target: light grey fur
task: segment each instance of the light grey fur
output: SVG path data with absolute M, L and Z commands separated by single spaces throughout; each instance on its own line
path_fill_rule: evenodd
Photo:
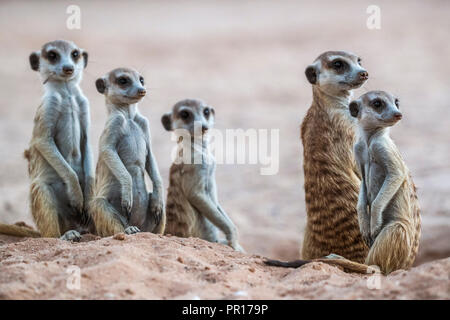
M 95 183 L 94 198 L 91 204 L 91 213 L 94 219 L 98 233 L 102 236 L 108 236 L 118 232 L 133 233 L 140 231 L 163 233 L 165 221 L 162 180 L 158 168 L 151 146 L 151 140 L 148 120 L 139 112 L 137 104 L 146 93 L 142 76 L 134 70 L 126 68 L 117 68 L 95 82 L 100 93 L 105 94 L 108 117 L 105 128 L 101 136 L 99 144 L 99 157 Z M 145 181 L 145 171 L 149 176 L 153 185 L 153 193 L 148 193 Z M 122 79 L 127 79 L 127 84 L 122 85 L 118 82 Z

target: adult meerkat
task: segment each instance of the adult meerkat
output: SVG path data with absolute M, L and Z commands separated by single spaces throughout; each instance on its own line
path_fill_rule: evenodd
M 28 169 L 31 180 L 30 196 L 31 200 L 31 212 L 41 236 L 46 237 L 60 237 L 65 240 L 80 240 L 80 232 L 93 230 L 86 210 L 92 189 L 93 177 L 92 155 L 89 138 L 89 130 L 90 116 L 88 100 L 83 94 L 79 85 L 82 78 L 83 69 L 87 66 L 88 58 L 87 52 L 81 49 L 72 42 L 61 40 L 57 40 L 44 44 L 40 51 L 34 52 L 29 57 L 32 70 L 39 71 L 44 85 L 44 94 L 41 105 L 37 109 L 34 121 L 34 127 L 29 149 L 25 151 L 25 156 L 28 160 Z M 21 236 L 27 236 L 17 230 L 16 235 Z M 34 236 L 39 236 L 33 232 Z
M 327 259 L 317 259 L 313 260 L 341 266 L 347 271 L 367 273 L 370 266 L 377 265 L 384 274 L 400 269 L 409 269 L 412 265 L 417 254 L 421 229 L 420 210 L 415 187 L 408 169 L 394 143 L 389 136 L 389 128 L 399 121 L 402 117 L 399 108 L 399 101 L 389 93 L 381 91 L 372 91 L 363 95 L 358 99 L 350 103 L 349 107 L 351 115 L 358 119 L 359 136 L 354 148 L 356 160 L 361 171 L 362 177 L 357 206 L 359 225 L 363 237 L 371 247 L 363 265 L 331 254 Z M 299 260 L 291 262 L 284 262 L 269 260 L 268 265 L 291 267 L 296 267 L 312 261 Z
M 363 262 L 367 255 L 368 249 L 361 236 L 359 229 L 356 207 L 360 182 L 359 173 L 354 160 L 353 151 L 355 122 L 348 111 L 348 105 L 350 101 L 353 89 L 360 87 L 368 78 L 368 72 L 360 65 L 361 59 L 354 54 L 342 51 L 329 51 L 322 54 L 305 70 L 305 74 L 313 89 L 313 102 L 306 115 L 301 126 L 301 135 L 304 151 L 304 181 L 307 221 L 302 250 L 302 259 L 309 259 L 319 258 L 333 253 L 357 262 Z
M 98 92 L 105 95 L 108 117 L 105 128 L 101 136 L 99 144 L 99 157 L 97 165 L 93 199 L 90 206 L 90 212 L 94 220 L 97 231 L 100 236 L 108 236 L 121 232 L 129 234 L 144 231 L 163 234 L 165 226 L 165 219 L 162 181 L 151 146 L 151 140 L 148 120 L 138 111 L 138 103 L 146 94 L 144 79 L 137 71 L 126 68 L 116 68 L 95 82 Z M 145 181 L 145 171 L 149 176 L 153 185 L 153 191 L 148 193 Z
M 209 150 L 208 130 L 214 126 L 215 110 L 200 100 L 187 99 L 178 102 L 173 107 L 172 112 L 165 114 L 162 118 L 162 124 L 167 131 L 174 131 L 178 139 L 178 148 L 175 160 L 170 169 L 170 179 L 166 204 L 167 223 L 165 233 L 181 237 L 197 237 L 211 242 L 221 242 L 228 245 L 236 250 L 243 251 L 238 242 L 237 229 L 218 201 L 215 174 L 216 165 L 215 160 Z M 225 234 L 226 240 L 220 241 L 218 233 L 219 229 Z

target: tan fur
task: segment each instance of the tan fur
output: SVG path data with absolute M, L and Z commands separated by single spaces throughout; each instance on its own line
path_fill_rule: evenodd
M 314 94 L 314 101 L 302 123 L 301 134 L 304 150 L 305 197 L 307 213 L 307 224 L 302 248 L 302 258 L 307 259 L 319 258 L 334 253 L 358 262 L 363 262 L 367 254 L 368 249 L 360 234 L 357 216 L 356 207 L 360 182 L 352 151 L 354 140 L 354 122 L 350 117 L 347 110 L 341 109 L 334 110 L 323 104 L 319 93 L 315 89 Z

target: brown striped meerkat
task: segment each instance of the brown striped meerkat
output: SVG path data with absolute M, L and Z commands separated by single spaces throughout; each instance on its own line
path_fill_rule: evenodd
M 165 129 L 174 132 L 178 140 L 176 158 L 170 169 L 170 178 L 166 206 L 167 221 L 165 233 L 181 237 L 197 237 L 212 242 L 220 242 L 228 245 L 236 250 L 243 251 L 238 242 L 237 229 L 218 201 L 215 177 L 215 160 L 209 150 L 208 131 L 214 126 L 215 110 L 200 100 L 186 99 L 175 104 L 171 112 L 165 114 L 162 118 L 162 123 Z M 225 234 L 226 239 L 221 241 L 219 237 L 219 230 Z
M 99 157 L 97 165 L 93 199 L 90 205 L 90 212 L 94 220 L 97 232 L 101 236 L 108 236 L 121 232 L 129 234 L 143 231 L 163 234 L 165 225 L 165 218 L 162 181 L 151 146 L 151 140 L 148 120 L 138 111 L 138 103 L 146 94 L 144 79 L 137 71 L 126 68 L 117 68 L 96 81 L 97 90 L 105 96 L 108 113 L 106 124 L 99 143 Z M 148 193 L 145 181 L 145 173 L 149 174 L 153 187 L 153 192 Z
M 32 70 L 39 71 L 44 87 L 44 94 L 41 104 L 38 108 L 34 120 L 34 127 L 29 149 L 24 152 L 28 162 L 28 169 L 31 182 L 30 195 L 32 215 L 41 237 L 60 237 L 65 240 L 80 240 L 80 233 L 94 230 L 87 213 L 87 204 L 90 198 L 93 181 L 93 161 L 89 138 L 89 128 L 90 118 L 89 103 L 79 85 L 82 78 L 83 70 L 87 65 L 89 55 L 72 42 L 61 40 L 57 40 L 45 44 L 40 50 L 31 54 L 29 59 Z M 28 228 L 17 226 L 24 230 L 10 230 L 12 226 L 0 225 L 0 232 L 24 236 L 40 236 L 36 232 Z
M 378 266 L 381 271 L 386 274 L 399 269 L 410 269 L 417 254 L 421 229 L 420 210 L 415 187 L 408 169 L 401 156 L 396 146 L 389 136 L 389 127 L 393 126 L 402 118 L 402 114 L 399 110 L 399 101 L 391 94 L 381 91 L 372 91 L 363 95 L 358 99 L 350 103 L 349 107 L 351 115 L 358 119 L 358 139 L 354 147 L 355 157 L 361 172 L 362 177 L 357 206 L 358 217 L 361 234 L 370 247 L 364 265 L 332 254 L 325 259 L 315 260 L 343 267 L 345 271 L 368 273 L 370 266 Z M 291 262 L 267 261 L 272 265 L 291 267 L 296 267 L 312 261 L 299 260 Z

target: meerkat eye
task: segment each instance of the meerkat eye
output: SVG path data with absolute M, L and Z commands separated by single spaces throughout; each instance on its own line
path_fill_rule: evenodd
M 54 51 L 49 51 L 47 55 L 49 61 L 53 62 L 57 60 L 58 56 L 58 54 Z
M 372 105 L 377 109 L 381 108 L 383 104 L 381 100 L 377 99 L 373 101 Z
M 189 112 L 183 110 L 183 112 L 182 110 L 179 114 L 180 118 L 183 118 L 181 119 L 185 120 L 189 118 Z
M 71 54 L 74 59 L 77 59 L 79 56 L 79 52 L 76 50 L 74 50 Z
M 362 59 L 360 58 L 358 58 L 358 64 L 361 65 Z
M 140 77 L 139 80 L 142 85 L 144 85 L 144 78 L 142 77 Z
M 210 113 L 210 110 L 208 108 L 204 109 L 204 112 L 203 112 L 205 116 L 205 117 L 209 117 Z
M 399 109 L 399 100 L 397 99 L 395 99 L 395 104 L 398 109 Z
M 332 64 L 332 65 L 335 70 L 339 70 L 343 68 L 344 66 L 344 62 L 340 60 L 335 60 Z
M 125 77 L 119 77 L 117 81 L 119 83 L 117 84 L 124 85 L 128 83 L 128 79 Z

